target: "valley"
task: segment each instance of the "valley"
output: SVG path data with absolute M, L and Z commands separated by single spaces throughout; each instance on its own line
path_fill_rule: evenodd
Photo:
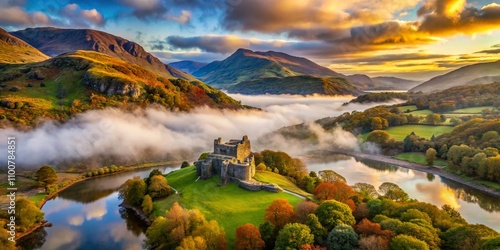
M 500 242 L 500 6 L 490 0 L 344 1 L 179 1 L 175 0 L 59 1 L 35 1 L 11 0 L 0 2 L 0 138 L 0 224 L 0 250 L 224 250 L 228 249 L 245 250 L 499 250 Z

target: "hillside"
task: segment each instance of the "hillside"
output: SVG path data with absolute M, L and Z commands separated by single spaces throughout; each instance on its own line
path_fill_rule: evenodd
M 73 114 L 92 109 L 97 109 L 109 107 L 146 106 L 155 103 L 172 110 L 189 110 L 195 107 L 204 106 L 235 109 L 242 108 L 240 103 L 216 89 L 198 81 L 189 82 L 183 79 L 166 79 L 155 73 L 139 66 L 101 53 L 86 51 L 70 52 L 42 62 L 22 65 L 0 65 L 0 119 L 7 119 L 16 124 L 32 125 L 37 118 L 41 117 L 64 120 Z
M 290 76 L 288 77 L 276 77 L 264 78 L 240 82 L 240 83 L 228 87 L 228 91 L 231 93 L 238 93 L 250 95 L 269 94 L 286 94 L 309 95 L 315 94 L 330 95 L 357 95 L 363 93 L 343 78 L 337 77 L 331 77 L 325 78 L 310 76 Z
M 80 50 L 85 50 L 96 51 L 131 63 L 135 63 L 164 77 L 169 78 L 181 78 L 191 80 L 196 79 L 192 76 L 163 63 L 157 58 L 144 50 L 142 46 L 132 41 L 100 31 L 88 29 L 69 29 L 47 28 L 28 28 L 28 29 L 12 32 L 12 35 L 21 39 L 49 56 L 56 56 L 65 53 Z
M 475 64 L 463 67 L 443 75 L 435 77 L 409 90 L 412 92 L 417 92 L 421 91 L 427 93 L 447 89 L 453 87 L 471 84 L 492 83 L 487 81 L 489 76 L 494 77 L 500 75 L 500 61 L 495 61 L 497 62 Z M 477 80 L 481 78 L 483 80 Z
M 239 49 L 227 58 L 221 61 L 215 61 L 201 68 L 193 73 L 193 75 L 206 82 L 220 88 L 235 84 L 239 82 L 262 78 L 277 77 L 283 77 L 303 75 L 308 75 L 324 77 L 338 77 L 342 75 L 319 65 L 305 58 L 297 57 L 283 53 L 271 51 L 265 52 L 256 52 L 244 49 Z
M 14 64 L 23 63 L 37 62 L 45 60 L 49 58 L 49 57 L 30 45 L 18 38 L 11 35 L 0 27 L 0 63 Z
M 190 74 L 194 73 L 194 72 L 203 67 L 207 65 L 208 63 L 199 62 L 193 61 L 189 61 L 185 60 L 187 61 L 181 61 L 170 63 L 168 64 L 171 66 L 177 69 Z
M 379 77 L 373 77 L 372 80 L 375 81 L 377 85 L 375 89 L 391 89 L 404 90 L 408 90 L 416 86 L 422 82 L 417 81 L 400 78 L 387 76 L 381 76 Z

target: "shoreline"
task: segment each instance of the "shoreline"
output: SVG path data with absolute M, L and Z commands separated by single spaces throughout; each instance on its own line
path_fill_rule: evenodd
M 461 184 L 496 197 L 500 199 L 500 191 L 490 188 L 486 186 L 474 183 L 461 177 L 454 174 L 448 172 L 438 167 L 431 167 L 426 165 L 404 161 L 402 160 L 396 159 L 390 156 L 381 155 L 377 155 L 362 153 L 358 152 L 338 150 L 319 150 L 325 152 L 341 154 L 347 155 L 359 159 L 363 159 L 368 160 L 395 165 L 406 168 L 420 171 L 440 176 L 440 177 L 454 181 Z
M 124 168 L 124 170 L 108 174 L 89 177 L 84 176 L 84 177 L 74 182 L 73 182 L 66 186 L 59 189 L 53 193 L 45 197 L 38 205 L 39 209 L 42 209 L 46 202 L 53 199 L 60 192 L 78 183 L 96 178 L 106 177 L 139 169 L 146 168 L 152 168 L 170 164 L 176 164 L 182 161 L 170 161 L 166 162 L 158 162 L 156 166 L 155 163 L 144 163 L 147 164 L 154 164 L 150 166 L 145 166 L 141 167 L 139 163 L 137 167 L 130 167 Z M 46 225 L 40 222 L 29 228 L 24 232 L 20 233 L 16 235 L 16 242 L 26 236 L 32 233 L 38 229 Z M 85 173 L 80 173 L 83 175 Z

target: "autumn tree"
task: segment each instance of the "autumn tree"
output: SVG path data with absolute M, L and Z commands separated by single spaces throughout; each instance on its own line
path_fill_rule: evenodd
M 188 236 L 182 240 L 179 247 L 175 248 L 177 250 L 194 250 L 192 249 L 201 250 L 206 250 L 208 249 L 206 241 L 201 237 L 199 236 L 194 236 L 196 237 L 190 236 Z
M 352 214 L 351 209 L 347 205 L 337 201 L 333 200 L 328 200 L 323 202 L 322 202 L 316 210 L 315 214 L 318 218 L 322 226 L 326 228 L 329 231 L 333 229 L 336 226 L 340 224 L 353 225 L 355 224 L 355 219 Z
M 284 199 L 277 199 L 266 209 L 265 214 L 265 221 L 268 221 L 273 224 L 276 228 L 280 229 L 284 227 L 284 226 L 292 221 L 294 217 L 294 209 L 292 205 L 288 203 L 288 201 Z
M 443 239 L 442 248 L 445 249 L 457 249 L 461 250 L 470 249 L 478 249 L 481 243 L 481 240 L 485 238 L 500 236 L 495 230 L 483 225 L 478 224 L 476 225 L 464 225 L 455 227 L 448 230 L 442 234 L 441 238 Z
M 325 182 L 317 186 L 314 191 L 315 196 L 320 200 L 329 200 L 333 199 L 339 201 L 348 205 L 354 211 L 356 208 L 355 204 L 351 197 L 357 195 L 356 193 L 352 188 L 342 181 L 337 180 L 333 183 Z
M 390 245 L 390 249 L 393 250 L 429 250 L 429 248 L 425 242 L 418 239 L 414 237 L 407 235 L 398 235 L 391 240 Z
M 309 214 L 306 219 L 306 223 L 305 224 L 310 228 L 311 232 L 314 236 L 314 242 L 317 244 L 324 245 L 328 231 L 320 224 L 318 217 L 314 214 Z
M 55 183 L 58 181 L 58 177 L 56 171 L 52 167 L 48 165 L 43 165 L 40 169 L 36 171 L 35 176 L 37 180 L 42 186 L 46 188 L 50 185 Z
M 370 235 L 372 236 L 365 237 L 361 237 L 358 243 L 359 245 L 357 249 L 358 250 L 387 250 L 389 249 L 388 240 L 383 237 L 374 235 Z
M 402 190 L 399 186 L 393 183 L 389 182 L 384 182 L 379 188 L 379 192 L 386 197 L 395 201 L 407 201 L 409 198 L 408 194 Z
M 345 183 L 348 181 L 343 176 L 332 170 L 323 170 L 319 172 L 319 175 L 324 182 L 328 182 L 333 183 L 337 181 L 340 181 Z
M 368 200 L 370 199 L 377 198 L 379 195 L 376 189 L 373 185 L 366 183 L 355 183 L 352 188 L 358 193 L 366 199 Z
M 265 222 L 259 225 L 259 231 L 262 239 L 265 243 L 265 249 L 274 249 L 276 239 L 278 232 L 278 231 L 275 226 L 268 221 L 265 221 Z
M 426 160 L 426 161 L 430 167 L 431 166 L 432 166 L 434 162 L 435 158 L 436 160 L 437 153 L 435 149 L 434 148 L 431 148 L 427 149 L 425 156 Z
M 315 203 L 310 201 L 302 201 L 296 205 L 294 210 L 295 216 L 295 220 L 299 223 L 305 224 L 306 222 L 307 216 L 310 214 L 314 214 L 318 206 L 319 205 Z
M 146 193 L 146 189 L 147 187 L 145 181 L 141 179 L 138 177 L 134 177 L 133 179 L 129 179 L 120 187 L 119 194 L 119 198 L 124 200 L 125 203 L 130 205 L 132 206 L 136 206 L 138 207 L 142 205 L 142 201 L 144 196 Z
M 20 225 L 22 231 L 34 225 L 34 224 L 43 220 L 44 214 L 35 204 L 34 202 L 26 198 L 22 197 L 16 200 L 16 214 L 15 219 L 16 225 Z
M 370 142 L 373 142 L 379 145 L 379 146 L 383 146 L 388 142 L 390 138 L 390 134 L 388 132 L 381 130 L 375 130 L 371 132 L 368 135 L 366 140 Z
M 148 193 L 153 199 L 165 197 L 169 195 L 170 193 L 170 187 L 167 183 L 167 182 L 166 178 L 162 175 L 155 175 L 150 178 L 150 184 L 148 188 Z
M 399 234 L 410 235 L 416 238 L 425 242 L 429 247 L 429 249 L 433 249 L 438 250 L 441 242 L 439 236 L 436 231 L 432 229 L 432 225 L 430 228 L 423 226 L 410 222 L 404 222 L 396 228 L 396 233 Z
M 348 250 L 356 249 L 358 245 L 358 241 L 359 237 L 357 233 L 353 229 L 351 226 L 345 225 L 338 225 L 332 229 L 328 235 L 326 244 L 329 249 Z
M 142 207 L 142 211 L 148 216 L 150 215 L 153 210 L 153 204 L 152 199 L 150 195 L 145 195 L 143 199 L 143 201 L 141 207 Z
M 265 242 L 261 239 L 261 235 L 258 228 L 256 226 L 248 223 L 242 226 L 241 226 L 236 229 L 236 234 L 235 249 L 238 250 L 256 250 L 263 249 L 265 245 Z
M 301 249 L 302 245 L 313 244 L 314 240 L 314 235 L 311 233 L 309 228 L 305 225 L 297 223 L 289 223 L 280 231 L 276 240 L 276 245 L 275 250 Z
M 389 230 L 382 230 L 379 224 L 378 223 L 374 223 L 365 218 L 361 222 L 356 225 L 355 230 L 360 236 L 365 237 L 372 236 L 372 235 L 376 236 L 380 236 L 383 237 L 388 240 L 392 237 L 392 232 Z

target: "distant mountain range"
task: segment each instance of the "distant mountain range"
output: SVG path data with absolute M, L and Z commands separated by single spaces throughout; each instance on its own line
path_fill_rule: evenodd
M 0 63 L 24 63 L 37 62 L 45 60 L 49 58 L 49 57 L 38 50 L 24 41 L 16 37 L 11 35 L 4 30 L 0 28 Z
M 307 59 L 299 57 L 292 56 L 284 53 L 271 51 L 265 52 L 256 52 L 245 49 L 239 49 L 227 58 L 221 61 L 216 61 L 208 64 L 193 73 L 193 75 L 208 83 L 218 87 L 224 87 L 229 85 L 233 85 L 240 82 L 262 78 L 275 77 L 284 77 L 304 75 L 308 75 L 322 77 L 342 76 L 342 75 L 327 68 L 319 65 Z
M 208 63 L 199 62 L 186 60 L 185 61 L 181 61 L 170 63 L 168 64 L 171 66 L 184 72 L 191 74 L 203 67 L 207 65 Z
M 485 84 L 494 82 L 500 80 L 500 60 L 495 62 L 485 63 L 481 63 L 465 66 L 453 71 L 443 75 L 435 77 L 409 90 L 411 92 L 417 92 L 421 91 L 425 93 L 428 93 L 436 91 L 443 90 L 453 87 L 466 85 L 479 84 Z
M 88 29 L 69 29 L 47 28 L 30 28 L 10 33 L 10 34 L 26 42 L 47 55 L 53 57 L 61 54 L 78 50 L 87 50 L 99 52 L 129 62 L 138 64 L 145 68 L 156 72 L 162 76 L 169 78 L 181 78 L 191 80 L 196 80 L 193 76 L 163 63 L 157 58 L 144 50 L 142 46 L 136 43 L 117 36 L 100 31 Z
M 372 78 L 361 74 L 346 76 L 330 69 L 319 65 L 305 58 L 293 56 L 285 53 L 272 51 L 262 52 L 253 51 L 246 49 L 239 49 L 223 61 L 215 61 L 195 70 L 197 66 L 203 64 L 186 61 L 170 64 L 179 69 L 184 68 L 186 72 L 194 70 L 192 74 L 202 80 L 216 87 L 234 92 L 258 94 L 272 93 L 279 94 L 288 94 L 311 93 L 321 89 L 318 84 L 325 83 L 330 86 L 340 84 L 334 88 L 327 88 L 331 90 L 338 89 L 338 93 L 322 90 L 315 93 L 332 95 L 347 94 L 357 95 L 363 90 L 407 90 L 417 85 L 419 82 L 393 77 L 384 77 Z M 334 80 L 337 78 L 344 78 L 344 81 Z M 297 79 L 308 79 L 304 83 Z M 272 84 L 278 86 L 263 86 L 266 84 Z M 317 85 L 309 86 L 314 81 Z M 303 78 L 297 76 L 310 76 Z M 246 89 L 251 87 L 255 89 Z

